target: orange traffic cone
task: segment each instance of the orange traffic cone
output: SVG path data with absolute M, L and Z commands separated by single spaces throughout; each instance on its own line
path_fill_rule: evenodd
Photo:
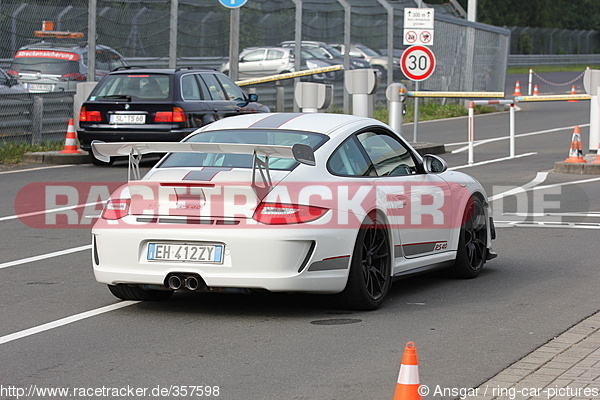
M 414 342 L 408 342 L 405 347 L 402 359 L 399 375 L 393 400 L 421 400 L 421 396 L 419 391 L 420 383 L 419 378 L 418 363 L 417 350 Z
M 596 159 L 590 164 L 600 164 L 600 142 L 599 142 L 598 146 L 598 150 L 597 152 Z
M 537 83 L 535 86 L 534 84 L 533 96 L 537 96 L 539 95 L 539 91 Z
M 576 90 L 574 85 L 573 84 L 571 88 L 571 93 L 569 94 L 573 95 L 577 95 Z M 568 100 L 568 102 L 578 102 L 578 100 Z
M 64 149 L 59 153 L 74 154 L 79 154 L 82 152 L 78 149 L 77 142 L 77 137 L 74 125 L 74 121 L 71 117 L 68 122 L 68 128 L 66 134 L 65 144 Z
M 515 90 L 513 94 L 513 96 L 521 96 L 520 82 L 518 81 L 516 81 Z
M 580 135 L 580 131 L 579 126 L 575 126 L 571 144 L 570 148 L 569 157 L 563 162 L 568 163 L 584 163 L 586 162 L 583 157 L 582 147 Z

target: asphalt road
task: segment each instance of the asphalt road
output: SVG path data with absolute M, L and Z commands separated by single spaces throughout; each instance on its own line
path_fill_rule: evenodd
M 569 103 L 522 104 L 516 122 L 518 136 L 516 160 L 476 164 L 508 156 L 508 140 L 497 140 L 475 147 L 475 166 L 467 168 L 467 152 L 451 153 L 465 146 L 467 121 L 463 118 L 419 124 L 419 140 L 450 144 L 445 158 L 451 167 L 474 175 L 494 198 L 495 217 L 498 222 L 497 259 L 490 262 L 476 280 L 454 280 L 439 272 L 395 282 L 383 307 L 375 312 L 349 312 L 335 308 L 326 296 L 267 294 L 254 295 L 178 294 L 165 303 L 118 302 L 103 285 L 95 283 L 91 268 L 90 229 L 39 229 L 27 226 L 31 220 L 14 218 L 16 208 L 40 202 L 34 196 L 22 196 L 28 184 L 38 182 L 118 182 L 127 178 L 125 165 L 103 168 L 90 165 L 35 169 L 31 166 L 0 171 L 0 227 L 2 234 L 0 257 L 0 398 L 15 398 L 16 389 L 70 388 L 71 398 L 84 398 L 92 387 L 104 396 L 113 388 L 122 390 L 122 398 L 142 398 L 124 390 L 145 389 L 149 399 L 161 389 L 171 390 L 171 396 L 153 396 L 157 398 L 199 397 L 200 389 L 224 399 L 301 399 L 338 400 L 391 399 L 405 342 L 415 341 L 419 349 L 421 383 L 442 388 L 468 388 L 481 383 L 584 318 L 599 310 L 597 246 L 600 238 L 600 176 L 567 175 L 550 173 L 555 161 L 566 159 L 574 125 L 581 124 L 585 149 L 587 145 L 588 102 Z M 476 139 L 496 138 L 508 135 L 508 112 L 475 118 Z M 506 191 L 525 185 L 538 188 L 510 196 Z M 66 255 L 51 254 L 66 249 L 75 249 Z M 412 138 L 412 125 L 405 125 L 405 130 Z M 72 396 L 79 387 L 89 391 Z M 80 315 L 93 310 L 95 315 Z

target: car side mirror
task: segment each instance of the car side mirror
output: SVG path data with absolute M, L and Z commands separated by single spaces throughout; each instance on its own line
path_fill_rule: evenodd
M 441 173 L 447 170 L 448 166 L 446 162 L 441 158 L 435 155 L 430 154 L 426 154 L 423 158 L 424 166 L 426 173 Z
M 256 93 L 252 93 L 248 95 L 248 101 L 251 102 L 257 102 L 258 100 L 258 95 Z

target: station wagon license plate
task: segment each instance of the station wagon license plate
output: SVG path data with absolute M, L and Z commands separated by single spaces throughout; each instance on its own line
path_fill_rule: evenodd
M 110 117 L 110 124 L 145 124 L 146 120 L 146 115 L 142 114 L 111 114 Z
M 150 261 L 164 261 L 187 262 L 218 263 L 222 263 L 223 259 L 223 245 L 186 244 L 174 243 L 148 243 L 147 259 Z
M 26 87 L 29 91 L 34 92 L 52 92 L 54 88 L 54 85 L 48 84 L 27 84 Z

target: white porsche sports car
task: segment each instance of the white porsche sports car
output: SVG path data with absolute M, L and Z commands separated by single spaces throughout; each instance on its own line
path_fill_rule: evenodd
M 92 231 L 94 273 L 98 282 L 106 284 L 116 297 L 129 300 L 165 300 L 176 291 L 252 292 L 259 291 L 337 294 L 347 308 L 368 310 L 380 307 L 394 278 L 440 268 L 450 268 L 454 275 L 470 279 L 478 275 L 486 261 L 496 256 L 492 249 L 495 232 L 489 204 L 483 187 L 473 178 L 463 173 L 448 170 L 444 160 L 432 155 L 420 156 L 406 141 L 381 122 L 368 118 L 347 115 L 314 113 L 274 113 L 247 115 L 223 119 L 201 128 L 179 143 L 92 143 L 96 158 L 128 156 L 130 161 L 130 180 L 111 195 Z M 138 165 L 142 154 L 167 153 L 144 177 L 140 177 Z

